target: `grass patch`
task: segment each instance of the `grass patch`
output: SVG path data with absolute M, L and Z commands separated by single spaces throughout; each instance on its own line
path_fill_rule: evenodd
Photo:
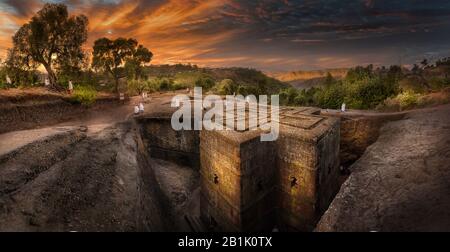
M 97 92 L 94 88 L 85 86 L 78 86 L 74 88 L 74 92 L 71 98 L 71 102 L 84 105 L 89 106 L 95 103 L 97 96 Z

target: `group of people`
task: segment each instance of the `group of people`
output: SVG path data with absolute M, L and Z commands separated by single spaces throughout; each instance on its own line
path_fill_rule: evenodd
M 140 103 L 135 105 L 134 108 L 134 114 L 136 115 L 142 113 L 144 113 L 144 100 L 148 98 L 148 96 L 147 92 L 142 92 L 141 96 L 142 100 Z
M 142 102 L 140 102 L 140 103 L 134 106 L 134 114 L 136 115 L 142 113 L 144 113 L 144 106 Z

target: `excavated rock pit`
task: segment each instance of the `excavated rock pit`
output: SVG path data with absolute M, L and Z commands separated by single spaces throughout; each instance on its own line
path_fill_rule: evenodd
M 160 103 L 152 109 L 152 124 L 148 123 L 148 117 L 144 116 L 92 130 L 97 126 L 74 127 L 54 127 L 3 134 L 4 139 L 11 138 L 19 139 L 15 145 L 0 146 L 0 211 L 0 231 L 195 231 L 214 230 L 207 221 L 200 220 L 201 182 L 200 165 L 199 133 L 195 131 L 174 132 L 163 119 L 153 120 L 160 114 L 171 113 L 167 103 Z M 357 179 L 361 171 L 358 167 L 370 161 L 371 154 L 365 154 L 366 148 L 374 143 L 376 147 L 368 147 L 370 152 L 383 149 L 385 130 L 379 130 L 387 122 L 401 119 L 405 114 L 388 116 L 341 116 L 340 140 L 340 150 L 341 165 L 349 168 L 356 176 L 351 175 L 325 215 L 316 230 L 322 231 L 339 230 L 414 230 L 410 228 L 399 228 L 392 224 L 379 224 L 372 226 L 344 225 L 342 220 L 354 218 L 359 211 L 347 211 L 342 207 L 353 204 L 346 199 L 345 192 L 365 186 L 351 181 L 375 181 L 371 178 Z M 369 193 L 363 197 L 382 204 L 390 198 L 380 199 L 372 198 Z M 427 164 L 442 163 L 428 157 Z M 403 187 L 409 185 L 400 181 L 395 187 Z M 393 220 L 386 217 L 376 223 L 388 223 L 382 220 Z M 9 121 L 11 127 L 18 124 Z M 12 119 L 22 121 L 15 115 Z M 394 178 L 408 176 L 400 174 Z M 402 216 L 398 211 L 394 216 Z M 364 159 L 357 161 L 362 154 Z M 414 218 L 409 215 L 405 219 Z M 394 133 L 401 134 L 401 130 Z M 390 201 L 398 199 L 394 197 Z

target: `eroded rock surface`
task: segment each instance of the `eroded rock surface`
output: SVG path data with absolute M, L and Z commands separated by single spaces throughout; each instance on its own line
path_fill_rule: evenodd
M 147 203 L 157 204 L 159 200 L 148 201 L 143 204 L 139 202 L 143 193 L 150 194 L 146 192 L 140 192 L 140 182 L 136 151 L 135 135 L 131 123 L 124 123 L 111 126 L 96 133 L 88 134 L 82 130 L 67 131 L 29 144 L 0 158 L 0 231 L 132 231 L 147 230 L 145 222 L 149 222 L 145 215 L 139 214 Z M 152 230 L 160 230 L 162 224 L 158 223 L 151 226 Z M 152 212 L 155 219 L 161 219 L 157 212 Z M 154 195 L 147 195 L 147 198 L 154 198 Z
M 350 168 L 352 173 L 317 226 L 315 231 L 450 231 L 450 105 L 423 111 L 409 113 L 404 120 L 387 123 L 381 130 L 379 140 L 369 147 L 361 158 Z

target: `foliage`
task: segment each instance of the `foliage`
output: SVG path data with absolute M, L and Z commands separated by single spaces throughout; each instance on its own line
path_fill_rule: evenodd
M 341 80 L 335 79 L 328 73 L 320 88 L 313 88 L 306 90 L 297 90 L 293 88 L 283 89 L 280 93 L 280 102 L 284 105 L 313 106 L 318 106 L 324 108 L 330 108 L 335 109 L 340 108 L 342 103 L 346 103 L 349 108 L 360 109 L 368 109 L 375 108 L 381 102 L 387 98 L 394 96 L 399 92 L 398 81 L 401 77 L 401 69 L 397 67 L 391 67 L 382 71 L 375 71 L 371 65 L 364 67 L 359 66 L 349 70 L 347 76 Z
M 48 3 L 27 23 L 18 30 L 13 37 L 13 43 L 14 47 L 10 49 L 7 61 L 7 65 L 11 71 L 27 71 L 36 69 L 37 65 L 42 65 L 48 73 L 50 84 L 57 89 L 57 78 L 53 67 L 60 69 L 69 68 L 79 68 L 85 56 L 81 46 L 87 39 L 87 32 L 88 20 L 86 16 L 82 15 L 69 17 L 67 7 L 63 4 L 50 4 Z
M 206 90 L 207 91 L 212 88 L 215 84 L 214 80 L 212 78 L 206 77 L 202 77 L 198 79 L 197 79 L 195 83 L 196 88 L 197 87 L 201 87 L 205 93 Z
M 3 89 L 8 88 L 7 85 L 6 79 L 7 75 L 6 68 L 4 67 L 0 67 L 0 89 Z
M 429 85 L 432 90 L 439 90 L 444 88 L 450 86 L 450 78 L 445 77 L 441 77 L 433 76 L 434 77 L 430 77 L 428 81 Z
M 183 87 L 194 88 L 196 84 L 203 86 L 212 86 L 209 91 L 221 94 L 234 94 L 232 93 L 240 94 L 251 93 L 256 95 L 261 94 L 277 94 L 281 89 L 289 87 L 289 84 L 280 81 L 270 77 L 259 71 L 253 69 L 243 68 L 199 68 L 194 65 L 184 65 L 179 64 L 175 65 L 147 66 L 144 69 L 144 75 L 162 78 L 170 78 L 175 86 L 179 85 Z M 232 90 L 224 90 L 222 83 L 223 80 L 233 81 L 234 85 L 230 86 Z M 207 83 L 203 83 L 205 79 Z
M 171 90 L 180 90 L 185 89 L 189 87 L 188 85 L 182 83 L 172 82 L 171 86 Z
M 154 79 L 144 80 L 130 80 L 126 83 L 128 83 L 128 92 L 131 94 L 140 94 L 145 91 L 146 92 L 166 91 L 184 89 L 187 87 L 181 84 L 175 84 L 171 79 L 167 78 L 152 78 Z
M 79 85 L 74 87 L 74 92 L 71 98 L 71 102 L 77 103 L 88 106 L 92 105 L 96 101 L 97 93 L 95 89 L 91 87 L 87 86 Z
M 224 95 L 232 95 L 238 91 L 238 87 L 233 80 L 229 79 L 222 79 L 217 85 L 216 83 L 215 91 L 217 94 Z
M 127 73 L 127 77 L 130 79 L 139 79 L 143 77 L 143 65 L 150 62 L 153 56 L 152 52 L 148 49 L 143 46 L 144 45 L 139 45 L 134 51 L 132 57 L 131 57 L 126 60 L 125 67 Z
M 419 94 L 415 93 L 411 91 L 406 91 L 400 94 L 396 97 L 399 102 L 401 109 L 403 109 L 411 107 L 414 105 L 417 105 L 419 98 Z
M 119 38 L 115 40 L 111 40 L 107 38 L 100 38 L 94 42 L 93 53 L 92 66 L 94 69 L 101 70 L 112 75 L 115 81 L 115 91 L 118 92 L 119 86 L 119 79 L 127 74 L 130 79 L 136 79 L 141 76 L 142 71 L 141 70 L 143 64 L 150 62 L 153 55 L 148 49 L 138 44 L 137 40 L 133 39 Z M 125 70 L 123 67 L 125 64 Z
M 147 81 L 139 80 L 132 79 L 127 81 L 128 89 L 128 93 L 131 94 L 135 95 L 140 94 L 145 91 L 147 91 L 148 87 L 147 85 L 148 85 Z

